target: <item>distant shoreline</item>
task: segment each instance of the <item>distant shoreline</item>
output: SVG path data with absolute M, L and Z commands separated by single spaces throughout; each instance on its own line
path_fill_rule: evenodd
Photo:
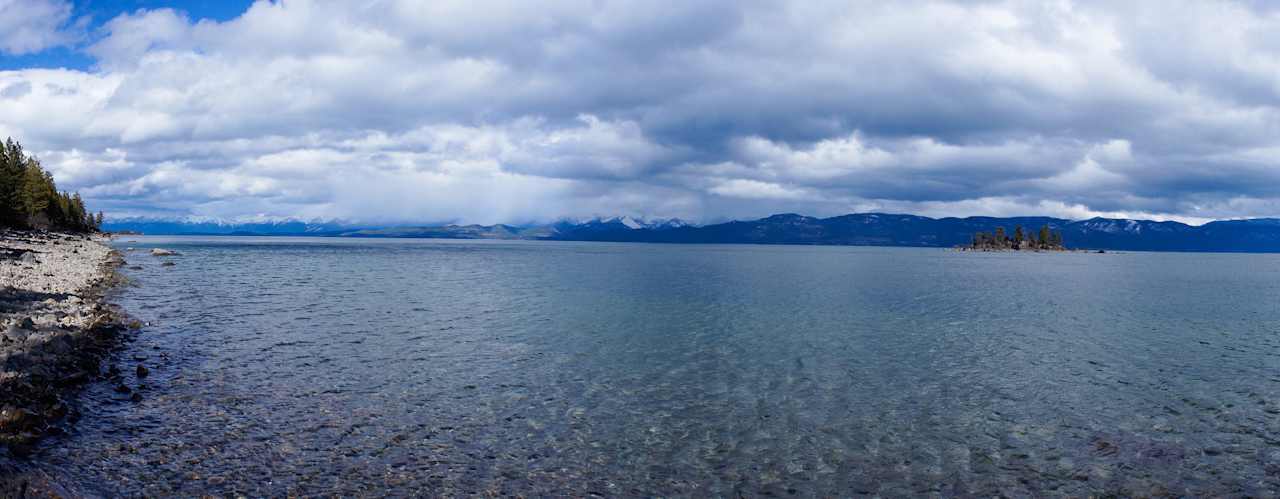
M 595 219 L 584 221 L 564 221 L 541 225 L 447 225 L 374 227 L 337 224 L 296 222 L 232 224 L 210 222 L 112 221 L 105 224 L 106 230 L 138 232 L 151 235 L 256 236 L 532 240 L 707 244 L 761 244 L 924 247 L 948 248 L 971 243 L 976 232 L 994 233 L 999 227 L 1011 232 L 1016 227 L 1034 228 L 1047 227 L 1072 247 L 1091 250 L 1280 253 L 1280 219 L 1262 219 L 1219 221 L 1196 226 L 1174 222 L 1110 219 L 1071 220 L 1048 217 L 978 217 L 937 219 L 910 215 L 866 213 L 820 218 L 785 213 L 760 219 L 696 226 L 673 220 L 646 222 L 628 218 Z
M 597 242 L 602 243 L 667 245 L 770 246 L 847 247 L 929 249 L 947 251 L 958 251 L 955 246 L 935 246 L 892 244 L 845 244 L 790 242 L 749 242 L 737 243 L 701 242 L 635 241 L 577 240 L 569 239 L 532 239 L 404 236 L 390 237 L 301 234 L 228 234 L 206 233 L 176 233 L 172 234 L 112 234 L 116 238 L 133 237 L 217 237 L 240 238 L 300 238 L 366 240 L 430 240 L 455 241 L 533 242 Z M 1255 254 L 1280 254 L 1280 250 L 1183 249 L 1124 249 L 1102 248 L 1073 248 L 1068 250 L 1054 251 L 1041 251 L 1047 253 L 1097 253 L 1102 252 L 1106 254 L 1143 253 Z M 991 250 L 987 252 L 1018 252 L 1019 250 Z M 1025 252 L 1035 252 L 1028 250 L 1020 250 Z

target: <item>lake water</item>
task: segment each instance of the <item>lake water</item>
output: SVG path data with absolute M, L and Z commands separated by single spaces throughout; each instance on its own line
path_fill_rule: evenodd
M 1273 495 L 1280 493 L 1280 256 L 1220 254 L 974 254 L 933 249 L 351 239 L 125 237 L 118 247 L 176 249 L 175 267 L 141 251 L 128 252 L 130 285 L 115 300 L 147 326 L 122 348 L 115 360 L 144 398 L 136 404 L 104 382 L 89 386 L 80 402 L 84 416 L 70 435 L 47 441 L 29 463 L 88 493 L 108 495 L 435 495 L 486 494 L 642 496 L 1054 495 L 1102 494 Z M 136 363 L 150 367 L 150 377 L 135 380 Z

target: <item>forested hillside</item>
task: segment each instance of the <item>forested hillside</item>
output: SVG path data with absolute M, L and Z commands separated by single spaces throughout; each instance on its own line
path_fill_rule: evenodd
M 103 221 L 103 213 L 95 215 L 87 210 L 79 193 L 59 192 L 51 174 L 42 167 L 38 159 L 26 153 L 20 143 L 10 138 L 0 148 L 0 228 L 21 229 L 61 230 L 79 232 L 96 231 Z

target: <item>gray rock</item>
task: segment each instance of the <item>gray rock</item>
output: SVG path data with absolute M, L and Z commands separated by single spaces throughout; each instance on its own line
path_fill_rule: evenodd
M 9 341 L 19 343 L 24 342 L 30 335 L 30 331 L 16 327 L 8 327 L 0 336 Z
M 108 316 L 96 291 L 98 285 L 108 285 L 117 255 L 98 238 L 68 237 L 38 233 L 15 233 L 6 231 L 0 235 L 0 245 L 18 258 L 0 258 L 0 288 L 14 291 L 0 314 L 0 383 L 6 384 L 0 391 L 0 411 L 11 404 L 42 417 L 58 418 L 65 409 L 44 407 L 45 402 L 23 396 L 21 401 L 8 396 L 10 387 L 19 387 L 32 393 L 57 397 L 62 396 L 67 382 L 78 382 L 90 378 L 79 365 L 96 365 L 102 354 L 97 348 L 81 348 L 80 338 L 91 338 L 91 326 L 107 323 Z M 35 439 L 40 433 L 56 431 L 57 427 L 29 431 L 21 429 L 26 438 Z
M 180 254 L 176 251 L 160 248 L 153 248 L 150 253 L 154 256 L 176 256 Z

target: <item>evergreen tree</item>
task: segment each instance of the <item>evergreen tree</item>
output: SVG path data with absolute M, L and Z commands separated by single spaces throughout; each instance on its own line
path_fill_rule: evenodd
M 1040 247 L 1047 247 L 1050 243 L 1050 230 L 1047 224 L 1040 229 L 1037 242 Z
M 27 160 L 19 199 L 21 212 L 28 226 L 38 225 L 37 218 L 44 217 L 47 224 L 47 216 L 46 211 L 50 204 L 49 187 L 45 173 L 41 168 L 38 162 L 32 158 Z
M 85 209 L 83 201 L 78 192 L 71 197 L 69 220 L 70 219 L 73 230 L 87 230 L 88 225 L 86 222 L 88 214 Z
M 19 227 L 23 225 L 21 209 L 21 198 L 26 175 L 23 153 L 20 145 L 10 138 L 0 148 L 0 226 Z
M 56 226 L 65 227 L 70 226 L 70 198 L 64 193 L 57 193 L 55 196 L 55 201 L 58 206 L 56 213 L 57 220 L 54 222 Z
M 29 228 L 80 231 L 94 230 L 98 218 L 88 212 L 78 194 L 74 195 L 58 192 L 52 174 L 43 168 L 36 158 L 26 154 L 20 143 L 10 138 L 0 144 L 0 228 Z

